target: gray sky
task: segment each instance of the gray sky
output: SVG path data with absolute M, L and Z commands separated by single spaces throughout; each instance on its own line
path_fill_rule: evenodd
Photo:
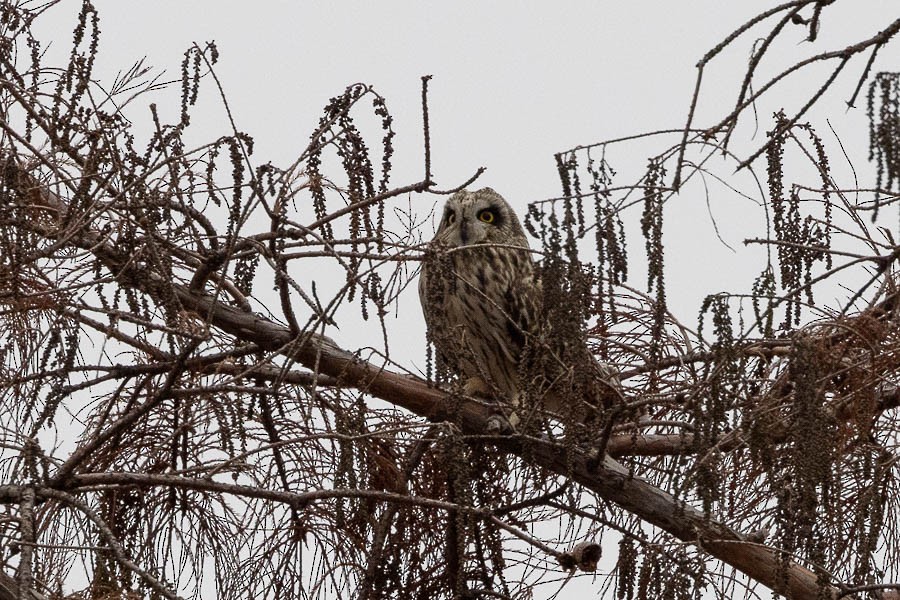
M 257 163 L 289 164 L 306 145 L 325 103 L 352 82 L 371 83 L 387 100 L 397 134 L 392 184 L 408 184 L 421 178 L 420 75 L 433 74 L 430 90 L 433 171 L 440 188 L 455 187 L 482 165 L 488 170 L 475 186 L 490 185 L 521 211 L 528 202 L 561 194 L 553 153 L 576 146 L 653 130 L 683 127 L 700 57 L 751 16 L 776 3 L 709 0 L 638 2 L 591 1 L 573 2 L 324 2 L 176 0 L 95 0 L 101 16 L 101 50 L 96 73 L 107 80 L 142 57 L 173 79 L 179 77 L 183 52 L 193 42 L 215 40 L 221 55 L 216 69 L 239 128 L 255 137 Z M 746 235 L 762 235 L 763 211 L 709 179 L 710 208 L 699 180 L 666 207 L 670 305 L 679 315 L 693 318 L 704 294 L 747 287 L 761 269 L 760 251 L 741 247 Z M 799 59 L 871 36 L 895 10 L 890 0 L 859 0 L 829 9 L 816 46 L 806 43 L 804 27 L 788 26 L 785 40 L 760 67 L 760 76 L 771 75 Z M 862 65 L 848 69 L 823 106 L 808 116 L 827 142 L 835 142 L 822 116 L 827 116 L 850 152 L 860 178 L 869 174 L 864 106 L 847 114 L 843 105 L 855 87 Z M 731 110 L 753 42 L 769 30 L 760 27 L 714 62 L 706 71 L 696 125 L 709 126 Z M 754 148 L 764 141 L 773 110 L 797 108 L 827 71 L 812 69 L 810 75 L 789 80 L 760 103 L 758 132 L 750 119 L 735 141 L 735 150 Z M 617 184 L 633 182 L 650 156 L 678 141 L 671 136 L 648 143 L 618 144 L 606 153 L 621 176 Z M 193 120 L 198 143 L 228 132 L 227 120 L 212 83 L 207 82 Z M 68 52 L 73 17 L 81 2 L 68 0 L 45 19 L 46 39 L 58 40 L 52 52 Z M 639 209 L 627 214 L 634 286 L 643 286 L 643 243 L 636 235 Z M 166 119 L 176 119 L 178 85 L 154 98 Z M 128 111 L 139 132 L 149 123 L 145 100 Z M 746 174 L 728 181 L 760 199 L 754 181 Z M 896 68 L 897 59 L 883 51 L 874 70 Z M 692 265 L 691 286 L 680 286 L 684 264 Z M 415 207 L 429 206 L 441 198 L 414 196 Z M 723 238 L 737 253 L 717 241 L 710 211 Z M 721 163 L 716 173 L 728 178 L 734 165 Z M 370 146 L 376 146 L 381 134 L 374 130 Z M 762 178 L 765 164 L 756 163 Z
M 456 187 L 482 165 L 489 169 L 476 186 L 491 185 L 522 212 L 528 202 L 561 194 L 552 153 L 571 147 L 638 133 L 683 126 L 700 57 L 751 16 L 778 3 L 719 0 L 534 2 L 325 2 L 177 0 L 93 0 L 101 14 L 101 40 L 96 75 L 107 82 L 141 57 L 176 80 L 184 51 L 193 42 L 215 40 L 221 55 L 216 69 L 239 128 L 255 137 L 257 164 L 289 165 L 304 148 L 326 102 L 353 82 L 371 83 L 387 100 L 397 134 L 392 184 L 401 185 L 421 179 L 420 75 L 433 74 L 430 99 L 434 173 L 440 188 Z M 709 178 L 709 203 L 699 179 L 666 207 L 667 274 L 670 306 L 691 325 L 704 295 L 721 291 L 746 291 L 763 266 L 761 249 L 744 249 L 743 238 L 764 235 L 762 209 Z M 874 35 L 897 11 L 896 0 L 858 0 L 828 9 L 816 46 L 803 41 L 807 30 L 793 25 L 759 72 L 761 78 L 813 53 L 835 49 Z M 818 110 L 808 116 L 832 151 L 836 176 L 850 173 L 823 117 L 827 116 L 852 158 L 863 188 L 875 184 L 867 157 L 867 126 L 863 95 L 855 111 L 846 112 L 843 104 L 852 93 L 863 65 L 857 58 Z M 738 43 L 707 70 L 696 126 L 709 126 L 731 111 L 754 40 L 769 31 L 766 25 Z M 801 105 L 826 72 L 816 68 L 786 83 L 760 104 L 758 132 L 753 139 L 754 124 L 748 119 L 734 147 L 739 153 L 763 143 L 773 110 Z M 395 338 L 395 359 L 411 368 L 423 367 L 424 328 L 414 287 L 402 297 L 401 319 L 388 323 Z M 617 184 L 633 183 L 650 156 L 677 142 L 676 137 L 653 142 L 615 145 L 606 154 L 623 178 Z M 49 56 L 67 55 L 79 1 L 67 0 L 48 15 L 37 28 L 44 40 L 56 40 Z M 207 81 L 195 117 L 198 143 L 228 133 L 228 123 L 211 81 Z M 633 286 L 645 289 L 643 243 L 637 235 L 640 208 L 626 214 Z M 352 350 L 375 331 L 352 320 L 353 309 L 340 332 L 328 332 Z M 170 121 L 176 120 L 178 85 L 153 97 Z M 873 72 L 899 68 L 895 46 L 881 54 Z M 144 101 L 128 112 L 146 138 L 148 112 Z M 728 181 L 761 200 L 753 178 L 745 174 Z M 436 197 L 415 196 L 411 200 L 426 213 Z M 716 173 L 729 177 L 733 164 L 719 162 Z M 710 212 L 723 238 L 737 253 L 717 240 Z M 380 135 L 376 130 L 369 146 L 375 146 Z

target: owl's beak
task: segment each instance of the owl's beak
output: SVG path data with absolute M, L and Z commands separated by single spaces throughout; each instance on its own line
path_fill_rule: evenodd
M 464 245 L 468 243 L 469 237 L 469 233 L 467 225 L 468 225 L 468 219 L 462 218 L 460 222 L 459 228 L 461 241 Z

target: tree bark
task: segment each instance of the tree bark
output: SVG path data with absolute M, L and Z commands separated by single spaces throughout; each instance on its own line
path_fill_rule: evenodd
M 159 301 L 164 290 L 172 291 L 184 308 L 194 312 L 212 325 L 244 341 L 252 342 L 264 349 L 281 352 L 310 369 L 434 421 L 454 420 L 466 434 L 484 435 L 493 411 L 474 400 L 467 399 L 448 401 L 448 394 L 417 378 L 387 371 L 341 348 L 329 337 L 307 332 L 294 340 L 287 328 L 257 315 L 225 304 L 208 294 L 192 291 L 189 286 L 162 280 L 161 274 L 143 271 L 130 260 L 130 256 L 104 240 L 100 233 L 82 225 L 76 230 L 62 231 L 59 227 L 68 208 L 65 202 L 12 161 L 7 161 L 7 176 L 12 169 L 19 182 L 20 201 L 37 211 L 46 212 L 50 218 L 34 218 L 27 226 L 50 239 L 61 240 L 67 237 L 69 243 L 91 252 L 125 285 L 141 291 Z M 513 437 L 499 443 L 500 451 L 522 456 L 562 476 L 571 478 L 592 491 L 685 542 L 691 543 L 764 585 L 790 598 L 798 600 L 817 600 L 821 587 L 814 572 L 791 561 L 784 567 L 775 549 L 751 542 L 744 536 L 644 480 L 631 476 L 622 465 L 607 455 L 599 462 L 584 453 L 568 454 L 566 449 L 552 442 L 529 440 L 527 451 Z M 829 597 L 836 598 L 840 591 L 833 586 L 827 590 Z

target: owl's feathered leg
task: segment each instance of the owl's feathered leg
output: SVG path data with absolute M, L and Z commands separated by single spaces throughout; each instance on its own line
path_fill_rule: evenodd
M 501 412 L 488 418 L 485 430 L 488 434 L 494 435 L 509 434 L 514 432 L 519 420 L 514 411 L 507 415 Z M 467 378 L 463 388 L 463 393 L 467 396 L 485 399 L 495 403 L 497 398 L 496 392 L 482 377 L 476 376 Z
M 492 390 L 481 377 L 475 376 L 477 377 L 471 377 L 467 379 L 463 390 L 465 395 L 470 396 L 475 396 L 489 399 L 493 397 Z

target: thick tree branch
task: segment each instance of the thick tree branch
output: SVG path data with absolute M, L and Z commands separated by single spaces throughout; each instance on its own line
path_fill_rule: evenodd
M 493 412 L 481 403 L 466 398 L 449 401 L 449 395 L 420 379 L 391 372 L 339 347 L 329 337 L 307 332 L 293 338 L 288 328 L 256 315 L 222 303 L 212 296 L 191 290 L 189 286 L 172 282 L 145 267 L 139 268 L 124 254 L 103 239 L 98 232 L 83 227 L 79 232 L 68 232 L 74 245 L 90 251 L 126 286 L 139 290 L 160 301 L 164 291 L 173 294 L 184 308 L 200 315 L 212 325 L 244 342 L 252 342 L 264 349 L 280 352 L 310 369 L 333 378 L 434 421 L 453 420 L 467 434 L 482 435 Z M 525 457 L 543 467 L 571 479 L 680 540 L 694 544 L 761 583 L 796 599 L 819 598 L 820 586 L 813 572 L 793 562 L 784 568 L 775 549 L 749 542 L 746 537 L 706 514 L 685 504 L 663 490 L 631 475 L 627 469 L 607 455 L 600 463 L 586 452 L 573 453 L 560 445 L 544 440 L 529 440 L 526 448 L 514 436 L 497 444 L 502 451 Z M 9 160 L 6 168 L 14 170 L 20 184 L 20 201 L 60 217 L 68 211 L 66 203 Z M 51 219 L 34 219 L 31 226 L 51 239 L 59 235 Z M 56 476 L 53 481 L 64 488 L 78 474 L 64 468 L 64 477 Z M 835 597 L 839 592 L 832 587 L 830 594 Z

